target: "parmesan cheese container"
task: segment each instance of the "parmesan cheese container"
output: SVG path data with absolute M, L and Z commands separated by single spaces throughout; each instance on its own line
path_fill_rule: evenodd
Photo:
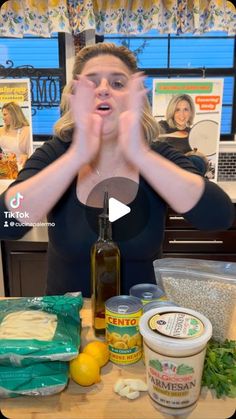
M 152 402 L 157 409 L 167 415 L 185 415 L 192 411 L 195 407 L 201 391 L 201 381 L 205 355 L 206 345 L 212 335 L 212 326 L 209 320 L 201 314 L 193 310 L 180 307 L 164 307 L 160 308 L 155 308 L 147 312 L 141 317 L 139 327 L 144 340 L 144 345 L 145 361 L 147 377 L 148 391 Z

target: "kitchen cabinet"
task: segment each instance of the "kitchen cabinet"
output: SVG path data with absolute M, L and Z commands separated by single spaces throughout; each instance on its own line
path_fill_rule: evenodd
M 195 229 L 181 216 L 175 213 L 170 208 L 167 217 L 165 234 L 163 246 L 163 257 L 173 257 L 192 258 L 228 261 L 236 262 L 236 217 L 233 225 L 229 230 L 216 232 L 208 231 L 200 231 Z
M 45 290 L 47 269 L 47 242 L 34 242 L 12 241 L 6 241 L 2 243 L 3 266 L 5 289 L 6 296 L 40 296 L 45 294 Z

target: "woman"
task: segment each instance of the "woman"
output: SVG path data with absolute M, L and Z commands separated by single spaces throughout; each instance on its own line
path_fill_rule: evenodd
M 127 293 L 132 285 L 142 282 L 155 282 L 153 260 L 160 255 L 163 238 L 166 209 L 168 204 L 197 227 L 204 229 L 226 229 L 232 224 L 234 216 L 234 208 L 229 198 L 216 184 L 212 184 L 197 174 L 196 169 L 185 156 L 163 143 L 151 144 L 157 135 L 157 124 L 151 114 L 146 97 L 146 90 L 143 85 L 144 76 L 138 72 L 134 56 L 126 47 L 101 43 L 83 48 L 76 57 L 73 74 L 73 80 L 66 88 L 62 98 L 63 115 L 54 128 L 56 137 L 47 142 L 32 155 L 17 179 L 2 196 L 0 232 L 6 238 L 14 238 L 22 236 L 29 229 L 23 226 L 4 228 L 4 211 L 10 211 L 12 199 L 21 194 L 20 213 L 26 213 L 25 219 L 19 217 L 20 223 L 41 221 L 46 214 L 50 223 L 55 223 L 54 227 L 49 227 L 48 269 L 47 294 L 61 294 L 71 291 L 82 291 L 84 296 L 90 296 L 90 249 L 98 235 L 91 227 L 90 218 L 97 224 L 97 218 L 101 211 L 101 199 L 91 192 L 105 184 L 111 197 L 117 188 L 116 182 L 108 182 L 108 178 L 125 180 L 138 188 L 130 189 L 125 202 L 132 209 L 129 214 L 113 223 L 113 238 L 117 241 L 121 251 L 121 293 Z M 142 213 L 146 211 L 147 217 L 143 225 Z M 126 231 L 132 231 L 131 235 L 125 238 Z
M 15 154 L 19 170 L 23 167 L 29 155 L 30 151 L 30 133 L 29 124 L 20 106 L 14 102 L 7 102 L 2 107 L 2 114 L 4 126 L 0 128 L 0 145 L 2 149 L 3 153 Z
M 180 95 L 174 95 L 170 101 L 167 107 L 166 114 L 166 120 L 163 120 L 158 123 L 160 134 L 158 138 L 163 140 L 167 142 L 173 146 L 178 150 L 184 153 L 190 152 L 192 150 L 189 143 L 189 133 L 194 120 L 195 112 L 195 108 L 193 100 L 190 95 L 185 94 Z

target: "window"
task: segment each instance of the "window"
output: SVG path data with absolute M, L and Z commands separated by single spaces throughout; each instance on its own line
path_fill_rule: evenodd
M 55 33 L 51 38 L 46 38 L 31 36 L 27 36 L 23 38 L 0 38 L 0 78 L 22 78 L 29 77 L 31 82 L 32 120 L 34 141 L 43 141 L 51 137 L 53 132 L 53 125 L 60 116 L 59 104 L 60 105 L 61 92 L 65 84 L 65 49 L 64 34 L 59 34 Z
M 197 37 L 190 34 L 180 35 L 157 35 L 157 31 L 153 30 L 141 36 L 131 36 L 127 37 L 119 35 L 108 35 L 104 36 L 104 41 L 113 42 L 119 45 L 124 44 L 133 51 L 137 57 L 139 68 L 145 71 L 148 77 L 146 84 L 151 90 L 152 86 L 152 79 L 160 77 L 201 77 L 204 75 L 209 78 L 224 78 L 223 106 L 222 110 L 221 133 L 221 140 L 233 140 L 236 129 L 236 56 L 235 52 L 236 48 L 235 36 L 229 36 L 223 32 L 210 32 Z M 150 93 L 150 102 L 153 96 Z

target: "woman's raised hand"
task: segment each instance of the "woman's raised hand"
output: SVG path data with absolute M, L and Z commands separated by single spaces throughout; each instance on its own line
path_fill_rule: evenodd
M 75 126 L 73 137 L 72 145 L 70 149 L 75 150 L 78 156 L 80 165 L 91 162 L 99 151 L 101 140 L 101 135 L 103 120 L 101 116 L 94 112 L 95 94 L 96 89 L 94 84 L 84 76 L 80 75 L 73 83 L 74 94 L 68 96 L 70 103 L 70 107 Z M 143 129 L 141 123 L 143 106 L 147 91 L 143 84 L 144 78 L 143 73 L 139 72 L 132 75 L 128 83 L 127 104 L 126 110 L 120 114 L 118 140 L 119 146 L 125 158 L 131 163 L 136 164 L 138 157 L 142 156 L 144 152 L 150 150 L 145 140 Z
M 78 153 L 80 164 L 85 164 L 90 162 L 94 158 L 98 151 L 100 146 L 102 123 L 102 118 L 98 115 L 94 113 L 94 101 L 95 97 L 94 84 L 85 77 L 80 75 L 77 80 L 74 80 L 73 85 L 74 94 L 68 95 L 72 115 L 75 125 L 71 148 L 75 150 Z
M 142 72 L 139 72 L 132 75 L 128 84 L 129 91 L 128 96 L 127 110 L 121 114 L 120 118 L 119 129 L 119 144 L 124 155 L 127 160 L 134 164 L 138 163 L 137 162 L 137 158 L 144 152 L 150 150 L 145 140 L 144 135 L 143 129 L 141 123 L 142 115 L 142 111 L 147 92 L 147 89 L 145 88 L 143 83 L 145 78 Z

